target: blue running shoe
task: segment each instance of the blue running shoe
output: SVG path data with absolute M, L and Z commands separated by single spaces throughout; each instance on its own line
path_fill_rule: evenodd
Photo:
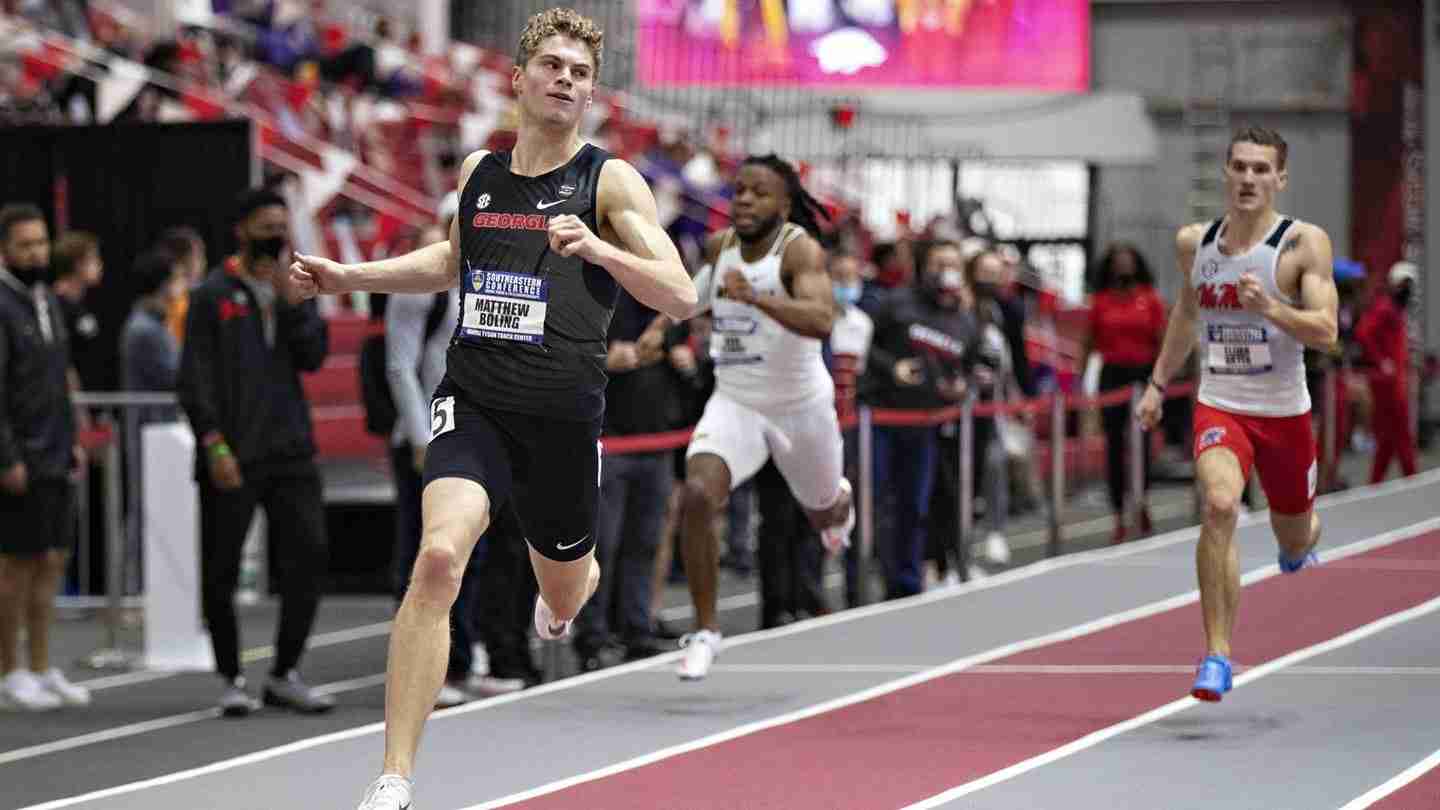
M 1308 552 L 1298 559 L 1291 559 L 1286 557 L 1282 552 L 1278 557 L 1278 564 L 1281 572 L 1288 574 L 1292 574 L 1304 568 L 1317 566 L 1320 561 L 1317 554 L 1313 550 Z
M 1191 694 L 1196 699 L 1208 702 L 1220 702 L 1224 694 L 1232 689 L 1232 666 L 1227 658 L 1217 655 L 1209 655 L 1201 662 Z

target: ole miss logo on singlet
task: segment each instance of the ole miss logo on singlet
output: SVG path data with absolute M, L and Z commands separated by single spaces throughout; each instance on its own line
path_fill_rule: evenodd
M 1229 283 L 1223 284 L 1202 284 L 1197 289 L 1198 304 L 1201 309 L 1218 310 L 1239 310 L 1243 309 L 1238 293 L 1238 285 Z

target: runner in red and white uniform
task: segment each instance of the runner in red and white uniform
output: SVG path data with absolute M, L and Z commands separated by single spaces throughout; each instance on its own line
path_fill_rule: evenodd
M 1197 565 L 1207 649 L 1191 694 L 1201 700 L 1218 701 L 1231 687 L 1230 641 L 1240 592 L 1237 550 L 1233 542 L 1242 491 L 1253 467 L 1268 497 L 1282 571 L 1290 574 L 1318 561 L 1313 552 L 1321 530 L 1312 508 L 1316 487 L 1316 456 L 1302 354 L 1305 346 L 1327 351 L 1337 339 L 1337 292 L 1333 281 L 1331 241 L 1322 228 L 1276 213 L 1275 196 L 1286 187 L 1287 144 L 1277 132 L 1255 127 L 1240 130 L 1232 137 L 1225 168 L 1227 214 L 1220 220 L 1186 226 L 1177 235 L 1178 264 L 1187 281 L 1181 289 L 1152 378 L 1136 412 L 1144 426 L 1153 427 L 1160 417 L 1164 388 L 1199 342 L 1202 376 L 1193 428 L 1197 478 L 1204 510 Z

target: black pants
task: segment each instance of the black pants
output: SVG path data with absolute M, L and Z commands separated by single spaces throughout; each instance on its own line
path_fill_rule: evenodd
M 650 631 L 650 608 L 654 560 L 674 478 L 672 455 L 667 450 L 657 453 L 613 455 L 603 460 L 596 532 L 596 547 L 602 574 L 598 590 L 575 620 L 576 645 L 596 649 L 613 634 L 625 639 L 647 636 Z
M 539 682 L 540 674 L 531 656 L 528 633 L 533 619 L 533 610 L 538 588 L 523 531 L 513 505 L 509 505 L 493 516 L 491 525 L 484 537 L 485 560 L 479 571 L 474 614 L 476 633 L 487 649 L 491 675 L 500 678 L 520 678 L 532 685 Z
M 414 469 L 411 445 L 405 444 L 391 449 L 391 463 L 396 492 L 393 588 L 398 603 L 403 601 L 419 551 L 423 528 L 422 501 L 423 488 L 421 475 Z M 451 640 L 449 661 L 447 667 L 447 681 L 458 681 L 467 678 L 473 665 L 474 621 L 474 606 L 479 576 L 486 550 L 486 543 L 482 541 L 476 545 L 463 574 L 459 593 L 451 609 Z
M 327 543 L 321 479 L 312 459 L 249 465 L 243 469 L 244 485 L 236 490 L 218 490 L 206 478 L 200 482 L 202 607 L 211 637 L 218 672 L 229 680 L 241 674 L 238 629 L 233 599 L 238 586 L 244 541 L 257 504 L 265 509 L 268 525 L 268 552 L 272 570 L 278 575 L 281 606 L 272 674 L 282 677 L 298 665 L 317 612 L 322 581 L 327 565 Z
M 936 429 L 937 433 L 935 475 L 927 520 L 926 559 L 934 561 L 940 575 L 947 573 L 952 563 L 964 563 L 965 544 L 960 542 L 959 501 L 960 468 L 959 459 L 959 425 L 946 425 Z
M 804 510 L 795 499 L 778 467 L 771 460 L 753 477 L 761 523 L 757 541 L 759 565 L 762 627 L 773 627 L 781 623 L 785 614 L 817 616 L 827 613 L 822 584 L 823 547 Z
M 1123 510 L 1128 486 L 1128 443 L 1130 432 L 1131 406 L 1128 402 L 1102 409 L 1102 418 L 1106 439 L 1107 475 L 1108 491 L 1112 507 L 1117 514 Z M 1133 383 L 1147 384 L 1154 366 L 1123 366 L 1106 363 L 1101 369 L 1099 388 L 1102 393 L 1119 388 L 1127 388 Z M 1148 489 L 1151 472 L 1151 462 L 1148 439 L 1150 434 L 1146 431 L 1142 436 L 1143 479 L 1145 488 Z

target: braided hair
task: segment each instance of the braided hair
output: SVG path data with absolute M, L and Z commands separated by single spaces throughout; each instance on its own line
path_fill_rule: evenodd
M 749 155 L 740 166 L 751 165 L 762 166 L 773 171 L 784 180 L 791 202 L 789 221 L 797 224 L 818 240 L 823 240 L 823 233 L 819 221 L 820 217 L 830 222 L 830 217 L 820 202 L 804 189 L 798 174 L 792 165 L 775 154 L 771 153 L 764 155 Z

